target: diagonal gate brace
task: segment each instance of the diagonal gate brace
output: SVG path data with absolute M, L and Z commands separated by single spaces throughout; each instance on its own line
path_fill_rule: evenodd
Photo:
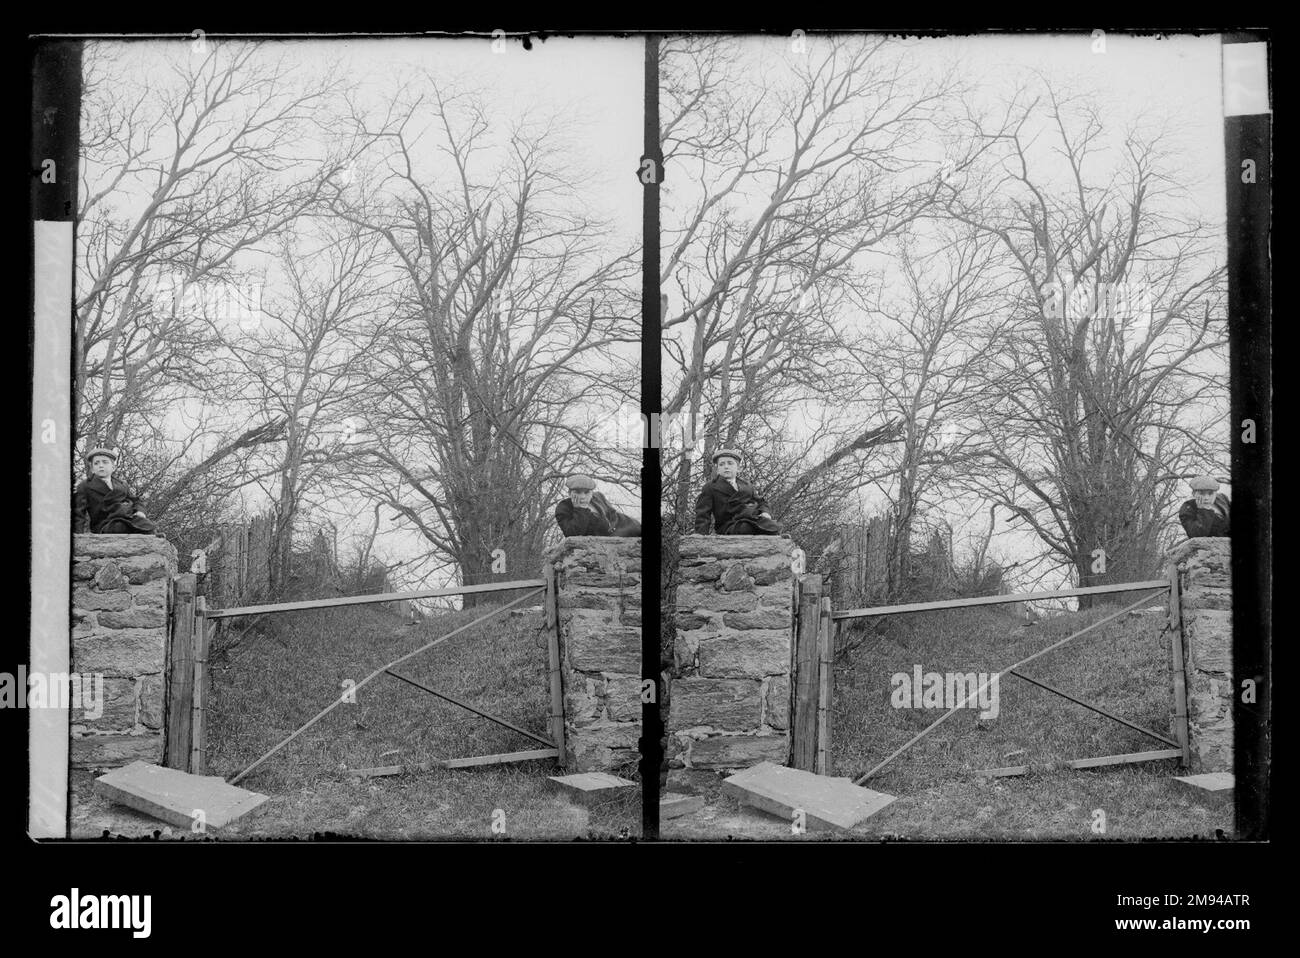
M 461 708 L 465 709 L 479 716 L 527 737 L 543 745 L 550 747 L 555 747 L 551 740 L 522 728 L 500 717 L 487 712 L 445 693 L 436 690 L 408 676 L 396 672 L 391 669 L 384 669 L 385 674 L 411 685 Z

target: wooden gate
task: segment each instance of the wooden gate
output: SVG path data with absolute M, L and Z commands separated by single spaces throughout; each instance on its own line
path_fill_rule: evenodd
M 1182 634 L 1177 569 L 1170 563 L 1165 579 L 1061 590 L 970 598 L 834 611 L 829 598 L 822 595 L 822 576 L 809 574 L 798 579 L 796 596 L 795 687 L 792 727 L 791 767 L 829 775 L 829 748 L 832 738 L 833 661 L 844 622 L 859 618 L 1031 601 L 1042 599 L 1138 591 L 1165 591 L 1168 595 L 1170 661 L 1174 690 L 1174 739 L 1166 737 L 1018 671 L 1024 665 L 1152 601 L 1151 594 L 996 673 L 963 700 L 883 760 L 854 780 L 859 786 L 942 723 L 970 703 L 991 684 L 1009 674 L 1161 742 L 1166 748 L 1142 752 L 1069 760 L 1065 764 L 1074 769 L 1173 758 L 1185 767 L 1190 759 Z M 999 776 L 1026 774 L 1027 765 L 983 770 L 981 774 Z
M 209 610 L 204 596 L 195 594 L 196 577 L 192 572 L 174 577 L 168 648 L 165 735 L 165 765 L 194 774 L 206 774 L 206 729 L 205 712 L 210 686 L 207 662 L 213 634 L 220 619 L 282 613 L 292 611 L 524 589 L 531 590 L 503 606 L 376 669 L 289 736 L 229 781 L 236 783 L 343 702 L 360 687 L 382 674 L 401 681 L 536 741 L 544 748 L 502 754 L 448 759 L 437 764 L 454 768 L 556 757 L 562 766 L 565 760 L 564 722 L 554 568 L 547 567 L 546 578 L 410 592 L 385 593 Z M 549 738 L 527 730 L 394 670 L 396 666 L 445 640 L 528 599 L 544 595 L 544 614 L 548 641 L 550 710 L 548 718 Z M 391 774 L 402 771 L 400 767 L 362 771 L 377 774 Z

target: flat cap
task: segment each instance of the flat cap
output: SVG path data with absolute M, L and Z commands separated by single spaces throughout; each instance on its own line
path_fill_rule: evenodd
M 1190 480 L 1190 486 L 1193 491 L 1203 491 L 1216 492 L 1219 488 L 1219 483 L 1214 478 L 1203 475 L 1194 478 Z
M 584 474 L 574 474 L 567 479 L 567 486 L 570 490 L 577 489 L 586 489 L 595 490 L 595 483 L 592 478 Z
M 739 462 L 743 462 L 743 456 L 739 449 L 725 448 L 715 451 L 712 457 L 712 461 L 716 463 L 718 459 L 725 456 L 733 458 Z
M 116 450 L 103 447 L 97 447 L 88 451 L 85 458 L 88 463 L 96 456 L 102 455 L 108 457 L 116 462 L 118 455 Z

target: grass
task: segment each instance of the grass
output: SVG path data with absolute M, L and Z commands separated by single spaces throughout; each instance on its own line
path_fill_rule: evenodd
M 999 716 L 982 721 L 973 709 L 961 710 L 871 778 L 866 786 L 898 797 L 896 801 L 843 837 L 859 839 L 1074 840 L 1209 837 L 1232 830 L 1232 810 L 1171 780 L 1179 771 L 1175 760 L 1074 771 L 1060 765 L 1065 760 L 1169 747 L 1009 675 L 1000 682 Z M 890 616 L 855 637 L 862 643 L 836 661 L 831 774 L 857 778 L 944 713 L 944 708 L 896 708 L 891 704 L 892 674 L 925 671 L 995 672 L 1114 611 L 1113 606 L 1053 617 L 1029 628 L 997 611 L 971 609 Z M 1172 739 L 1165 616 L 1153 614 L 1120 619 L 1026 666 L 1023 672 Z M 773 839 L 790 835 L 789 824 L 749 810 L 715 792 L 706 815 L 667 823 L 663 837 L 735 836 Z M 976 770 L 1013 765 L 1031 765 L 1031 775 L 990 780 L 976 775 Z M 1105 815 L 1105 832 L 1094 831 L 1099 811 Z
M 554 759 L 357 780 L 344 769 L 417 764 L 434 760 L 542 748 L 541 744 L 382 674 L 356 692 L 356 704 L 343 704 L 238 783 L 272 799 L 221 831 L 226 838 L 303 837 L 325 834 L 371 839 L 529 839 L 618 838 L 640 834 L 641 792 L 586 808 L 560 796 L 546 776 L 559 773 Z M 207 772 L 230 779 L 339 696 L 346 681 L 359 682 L 373 670 L 486 612 L 483 606 L 430 618 L 412 627 L 377 607 L 350 607 L 283 613 L 268 619 L 227 654 L 213 655 Z M 538 613 L 506 615 L 493 618 L 402 664 L 396 671 L 544 736 L 549 706 L 545 636 Z M 493 833 L 493 822 L 504 823 L 504 833 Z

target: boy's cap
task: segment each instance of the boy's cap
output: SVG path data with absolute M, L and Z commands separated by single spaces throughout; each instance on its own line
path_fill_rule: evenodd
M 115 463 L 118 456 L 115 450 L 102 447 L 97 447 L 89 451 L 86 455 L 86 462 L 90 463 L 94 457 L 102 455 L 112 459 Z
M 569 477 L 567 483 L 567 487 L 571 490 L 580 490 L 584 489 L 591 490 L 595 490 L 595 483 L 592 478 L 584 474 L 576 474 Z
M 1203 491 L 1216 492 L 1219 488 L 1219 483 L 1212 477 L 1202 475 L 1194 478 L 1190 481 L 1190 486 L 1193 491 Z
M 716 463 L 720 457 L 730 457 L 735 459 L 739 462 L 743 462 L 743 454 L 737 449 L 724 449 L 716 450 L 712 457 L 712 461 Z

